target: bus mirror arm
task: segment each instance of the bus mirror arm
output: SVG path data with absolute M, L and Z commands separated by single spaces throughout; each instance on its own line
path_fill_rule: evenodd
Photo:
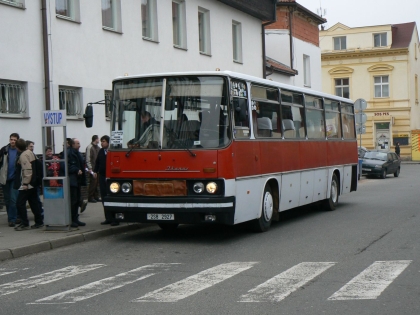
M 84 113 L 83 117 L 85 120 L 85 125 L 87 128 L 91 128 L 93 125 L 93 119 L 94 115 L 93 113 L 93 109 L 92 105 L 97 104 L 101 105 L 105 105 L 106 100 L 102 100 L 100 101 L 88 103 L 85 109 L 85 113 Z

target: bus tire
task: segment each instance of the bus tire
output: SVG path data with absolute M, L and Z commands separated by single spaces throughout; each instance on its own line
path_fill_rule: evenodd
M 253 225 L 253 230 L 256 232 L 263 232 L 268 231 L 271 225 L 274 209 L 274 201 L 270 185 L 266 185 L 264 190 L 262 202 L 261 215 L 259 219 L 256 219 L 252 221 Z
M 339 195 L 339 186 L 337 176 L 334 174 L 333 174 L 331 182 L 331 188 L 330 197 L 324 201 L 324 206 L 325 210 L 330 211 L 331 211 L 335 210 L 338 203 Z
M 167 232 L 174 231 L 177 229 L 177 228 L 179 224 L 177 223 L 159 223 L 158 226 L 164 231 L 169 231 Z

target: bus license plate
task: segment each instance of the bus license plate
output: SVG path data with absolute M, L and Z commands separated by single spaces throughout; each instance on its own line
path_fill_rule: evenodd
M 174 220 L 174 214 L 147 214 L 147 219 L 150 220 Z

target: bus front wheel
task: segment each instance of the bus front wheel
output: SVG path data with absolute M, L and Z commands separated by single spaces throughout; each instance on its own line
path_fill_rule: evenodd
M 334 174 L 333 174 L 331 182 L 331 188 L 330 197 L 324 201 L 324 206 L 327 211 L 331 211 L 335 210 L 338 203 L 339 195 L 339 186 L 337 176 Z
M 270 228 L 272 220 L 274 208 L 273 196 L 272 194 L 271 187 L 268 185 L 265 186 L 262 202 L 261 215 L 259 219 L 257 219 L 253 220 L 253 230 L 257 232 L 264 232 L 268 230 Z

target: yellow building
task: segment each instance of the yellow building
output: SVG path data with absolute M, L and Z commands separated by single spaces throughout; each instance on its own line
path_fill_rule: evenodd
M 419 36 L 415 22 L 402 24 L 373 26 L 351 28 L 339 23 L 326 30 L 320 31 L 320 46 L 321 50 L 323 91 L 328 93 L 350 98 L 354 100 L 361 98 L 365 99 L 368 105 L 365 112 L 367 116 L 366 133 L 362 135 L 362 145 L 369 149 L 388 149 L 394 151 L 396 142 L 400 143 L 402 159 L 420 160 L 420 108 L 419 99 L 420 55 Z

